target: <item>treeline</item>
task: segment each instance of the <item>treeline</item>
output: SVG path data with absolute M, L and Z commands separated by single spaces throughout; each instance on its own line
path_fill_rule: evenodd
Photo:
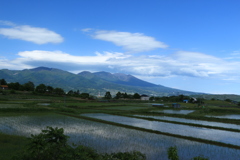
M 58 87 L 56 88 L 53 87 L 48 85 L 42 84 L 35 86 L 33 82 L 30 81 L 21 85 L 19 82 L 15 82 L 7 83 L 4 79 L 0 79 L 0 85 L 7 85 L 9 90 L 13 93 L 15 92 L 13 91 L 32 91 L 33 93 L 40 94 L 62 95 L 73 96 L 78 97 L 84 99 L 93 99 L 97 98 L 93 96 L 88 93 L 82 93 L 78 90 L 75 91 L 73 90 L 66 92 L 61 88 Z M 189 103 L 198 103 L 202 104 L 204 103 L 202 98 L 198 98 L 198 99 L 191 97 L 183 95 L 179 95 L 177 96 L 169 96 L 159 97 L 153 96 L 148 100 L 153 101 L 172 102 L 182 102 L 187 99 Z M 113 95 L 108 91 L 107 91 L 104 96 L 103 98 L 108 100 L 113 99 L 119 100 L 118 99 L 124 100 L 141 99 L 141 95 L 139 93 L 129 94 L 125 92 L 118 92 L 114 95 Z
M 106 99 L 140 99 L 141 97 L 141 95 L 137 93 L 131 94 L 127 94 L 126 92 L 124 93 L 119 92 L 114 96 L 113 97 L 109 91 L 107 92 L 106 93 L 104 97 Z
M 35 90 L 35 86 L 33 82 L 30 81 L 26 83 L 22 84 L 21 84 L 18 82 L 12 83 L 14 82 L 8 83 L 4 80 L 6 79 L 0 79 L 0 85 L 7 85 L 8 87 L 8 89 L 19 91 L 33 91 Z
M 204 103 L 204 99 L 202 98 L 196 98 L 189 96 L 181 95 L 177 95 L 179 96 L 171 96 L 155 97 L 150 97 L 150 100 L 152 100 L 166 102 L 184 102 L 184 101 L 188 103 L 202 103 L 202 104 Z
M 38 93 L 47 93 L 60 95 L 65 94 L 64 90 L 61 88 L 54 88 L 51 86 L 46 86 L 45 84 L 41 84 L 35 87 L 34 83 L 30 81 L 26 83 L 22 84 L 18 83 L 20 82 L 14 82 L 8 83 L 4 80 L 6 79 L 1 79 L 0 81 L 0 85 L 7 85 L 9 90 L 14 91 L 30 91 Z
M 78 89 L 77 91 L 71 90 L 67 92 L 66 92 L 61 88 L 54 88 L 54 87 L 43 84 L 38 84 L 40 85 L 35 86 L 33 82 L 30 81 L 26 83 L 22 84 L 18 83 L 20 82 L 14 82 L 8 83 L 4 80 L 6 79 L 0 79 L 0 85 L 7 85 L 9 90 L 11 90 L 11 93 L 15 93 L 15 91 L 28 91 L 32 92 L 36 94 L 45 94 L 58 95 L 62 95 L 73 96 L 78 97 L 84 99 L 94 99 L 96 98 L 88 93 L 80 93 L 80 91 Z M 142 97 L 137 93 L 133 94 L 133 95 L 125 93 L 118 92 L 115 96 L 112 96 L 110 92 L 106 92 L 105 96 L 102 98 L 107 99 L 139 99 Z
M 70 90 L 67 94 L 62 88 L 57 87 L 57 88 L 43 84 L 38 84 L 40 85 L 35 86 L 33 82 L 30 81 L 26 83 L 22 84 L 18 83 L 20 82 L 14 82 L 8 83 L 4 80 L 6 79 L 0 79 L 0 85 L 7 85 L 11 93 L 15 93 L 15 91 L 29 91 L 38 94 L 43 94 L 60 95 L 64 95 L 77 96 L 86 99 L 92 97 L 87 93 L 80 93 L 78 89 L 78 91 L 74 91 Z M 4 92 L 3 90 L 0 92 Z

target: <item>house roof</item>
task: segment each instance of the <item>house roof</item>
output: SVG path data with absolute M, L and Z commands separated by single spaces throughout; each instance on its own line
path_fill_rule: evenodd
M 8 88 L 8 85 L 0 85 L 0 86 L 4 88 Z

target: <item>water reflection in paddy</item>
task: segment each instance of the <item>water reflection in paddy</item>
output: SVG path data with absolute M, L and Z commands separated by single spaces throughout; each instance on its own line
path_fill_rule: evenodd
M 55 115 L 47 115 L 45 116 L 30 116 L 0 117 L 0 132 L 11 134 L 19 135 L 30 136 L 30 134 L 38 134 L 43 129 L 47 126 L 57 127 L 64 128 L 65 133 L 70 137 L 70 143 L 82 144 L 93 148 L 102 153 L 109 152 L 122 152 L 136 150 L 146 154 L 148 160 L 167 160 L 167 148 L 171 146 L 178 146 L 179 155 L 180 159 L 188 160 L 193 157 L 199 155 L 203 155 L 208 157 L 212 160 L 227 159 L 238 159 L 240 155 L 240 150 L 223 147 L 196 142 L 167 136 L 140 131 L 99 123 L 70 117 Z
M 232 119 L 240 119 L 240 115 L 223 115 L 221 116 L 206 116 L 209 117 L 221 118 Z
M 122 116 L 118 116 L 105 114 L 98 113 L 96 114 L 84 114 L 84 116 L 101 119 L 104 120 L 132 126 L 139 127 L 147 129 L 155 130 L 163 132 L 181 135 L 210 140 L 236 145 L 240 146 L 240 137 L 239 133 L 235 132 L 226 131 L 214 129 L 208 129 L 200 127 L 196 127 L 184 125 L 168 123 L 165 122 L 151 121 L 135 118 L 131 118 Z
M 169 110 L 165 110 L 151 111 L 154 112 L 160 112 L 172 114 L 188 114 L 194 112 L 194 110 L 171 110 L 167 109 Z
M 142 117 L 151 118 L 163 120 L 173 121 L 186 123 L 199 124 L 203 125 L 212 126 L 227 128 L 238 129 L 240 130 L 240 125 L 225 123 L 218 122 L 214 122 L 199 120 L 194 120 L 182 118 L 169 117 L 165 116 L 150 116 L 140 115 L 136 115 L 134 116 Z

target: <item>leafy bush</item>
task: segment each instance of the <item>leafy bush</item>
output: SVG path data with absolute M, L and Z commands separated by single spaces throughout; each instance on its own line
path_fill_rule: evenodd
M 145 160 L 146 158 L 146 156 L 140 152 L 136 151 L 131 151 L 133 152 L 122 152 L 107 154 L 103 155 L 102 158 L 104 160 Z
M 208 158 L 206 158 L 203 156 L 198 156 L 191 159 L 194 160 L 208 160 Z
M 168 158 L 171 160 L 179 160 L 179 157 L 177 151 L 177 147 L 176 146 L 168 148 Z
M 177 151 L 178 153 L 177 148 L 176 146 L 172 147 L 169 147 L 168 150 L 168 158 L 171 160 L 179 160 L 179 157 Z M 193 157 L 192 160 L 208 160 L 208 158 L 206 158 L 203 156 L 196 156 L 198 157 Z
M 64 136 L 64 132 L 63 128 L 57 128 L 47 127 L 47 128 L 37 135 L 31 135 L 30 141 L 25 150 L 12 158 L 14 160 L 110 160 L 108 159 L 115 160 L 144 160 L 146 159 L 145 155 L 139 152 L 127 152 L 123 153 L 121 152 L 117 153 L 105 154 L 102 155 L 97 153 L 96 151 L 91 148 L 80 145 L 81 146 L 77 146 L 73 144 L 72 146 L 67 143 L 67 141 L 69 137 L 65 135 Z

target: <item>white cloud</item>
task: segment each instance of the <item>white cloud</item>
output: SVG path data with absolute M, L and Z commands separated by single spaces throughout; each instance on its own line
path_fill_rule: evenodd
M 77 63 L 85 64 L 98 63 L 104 63 L 109 59 L 113 58 L 120 59 L 126 57 L 124 54 L 120 53 L 116 53 L 104 52 L 104 54 L 102 54 L 98 52 L 96 52 L 96 56 L 75 56 L 59 51 L 49 51 L 35 50 L 33 51 L 29 51 L 19 52 L 18 56 L 19 55 L 24 61 L 44 61 L 51 62 L 70 63 Z
M 26 51 L 18 53 L 19 58 L 12 60 L 7 60 L 0 57 L 1 68 L 16 69 L 35 68 L 33 67 L 43 66 L 62 69 L 70 71 L 75 73 L 80 70 L 117 72 L 130 74 L 140 76 L 168 77 L 178 76 L 195 77 L 209 78 L 210 77 L 219 78 L 223 80 L 235 80 L 240 78 L 240 74 L 238 70 L 240 66 L 240 62 L 233 62 L 229 63 L 228 61 L 212 56 L 201 53 L 193 52 L 177 52 L 169 56 L 157 56 L 153 55 L 147 56 L 140 56 L 126 55 L 122 53 L 114 52 L 115 53 L 107 52 L 101 53 L 97 52 L 92 56 L 75 56 L 59 51 L 49 51 L 35 50 L 33 51 Z
M 0 25 L 13 26 L 17 26 L 15 24 L 9 21 L 6 21 L 0 20 Z
M 85 32 L 89 32 L 94 29 L 91 28 L 85 28 L 80 31 Z
M 27 25 L 16 25 L 11 22 L 5 21 L 0 21 L 0 24 L 11 26 L 11 28 L 0 28 L 0 34 L 6 36 L 7 38 L 14 39 L 18 39 L 31 42 L 38 44 L 53 43 L 59 43 L 63 42 L 64 39 L 58 34 L 45 28 L 40 28 L 34 27 Z
M 112 60 L 111 59 L 112 63 L 116 63 L 120 65 L 120 68 L 126 72 L 137 75 L 141 75 L 158 76 L 162 77 L 177 76 L 202 77 L 225 76 L 227 77 L 232 74 L 239 74 L 237 70 L 238 66 L 240 66 L 240 62 L 230 63 L 219 58 L 207 55 L 202 53 L 192 52 L 185 52 L 181 51 L 169 56 L 149 56 L 133 57 L 126 59 L 122 61 Z
M 232 51 L 234 52 L 230 53 L 230 56 L 225 58 L 225 59 L 229 60 L 233 60 L 240 59 L 240 51 L 239 50 L 235 50 L 237 51 Z
M 20 62 L 18 59 L 14 60 L 10 60 L 2 59 L 0 58 L 1 69 L 6 69 L 15 70 L 19 70 L 31 68 L 33 67 L 30 65 L 29 65 L 22 63 L 21 59 Z
M 102 66 L 104 70 L 110 68 L 111 68 L 111 64 L 110 59 L 123 59 L 127 57 L 130 57 L 130 55 L 125 55 L 121 53 L 116 52 L 114 53 L 106 52 L 102 53 L 96 52 L 94 56 L 74 56 L 67 53 L 65 53 L 61 51 L 49 51 L 36 50 L 32 51 L 29 51 L 19 52 L 18 55 L 20 57 L 13 60 L 8 60 L 3 57 L 0 57 L 1 69 L 15 69 L 19 70 L 23 69 L 32 68 L 40 66 L 43 66 L 57 68 L 65 70 L 74 71 L 79 70 L 79 68 L 82 68 L 82 70 L 90 70 L 94 68 L 94 70 L 99 70 Z
M 240 50 L 235 50 L 237 51 L 234 51 L 230 54 L 234 56 L 236 55 L 240 55 Z
M 168 46 L 162 42 L 160 42 L 149 36 L 145 36 L 144 34 L 140 33 L 119 32 L 116 31 L 97 31 L 91 36 L 96 39 L 97 39 L 111 42 L 118 46 L 121 46 L 126 50 L 132 53 L 142 52 L 147 51 L 153 50 L 159 48 L 167 48 Z

